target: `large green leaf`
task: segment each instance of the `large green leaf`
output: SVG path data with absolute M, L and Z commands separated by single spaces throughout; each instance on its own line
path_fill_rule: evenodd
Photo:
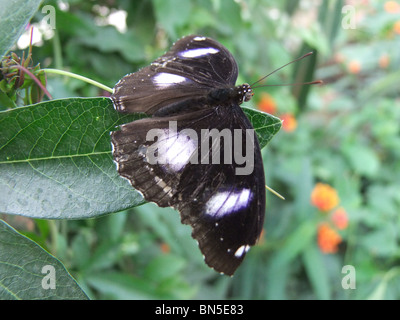
M 85 218 L 122 210 L 142 203 L 143 199 L 130 185 L 127 181 L 119 177 L 111 157 L 110 132 L 119 124 L 133 120 L 139 116 L 123 116 L 113 110 L 110 98 L 94 98 L 92 99 L 73 99 L 55 100 L 12 110 L 0 113 L 0 212 L 43 218 Z
M 41 248 L 31 240 L 20 234 L 0 219 L 0 300 L 39 299 L 87 299 L 87 297 L 75 281 L 66 270 L 61 262 Z
M 73 98 L 46 102 L 2 112 L 0 112 L 0 212 L 43 218 L 86 218 L 123 210 L 143 203 L 143 197 L 124 179 L 120 178 L 112 160 L 110 138 L 110 131 L 120 124 L 130 122 L 143 116 L 141 115 L 123 115 L 115 111 L 109 98 Z M 280 119 L 255 110 L 245 109 L 246 114 L 252 122 L 259 138 L 262 147 L 266 145 L 276 132 L 280 129 L 281 123 Z
M 7 0 L 0 0 L 0 58 L 8 52 L 12 45 L 16 42 L 26 26 L 39 7 L 41 0 L 32 0 L 28 1 L 24 0 L 15 0 L 11 1 Z

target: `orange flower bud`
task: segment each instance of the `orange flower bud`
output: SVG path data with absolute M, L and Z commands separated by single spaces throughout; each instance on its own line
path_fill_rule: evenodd
M 282 127 L 284 131 L 290 132 L 294 131 L 297 127 L 297 121 L 293 114 L 291 113 L 284 113 L 286 114 L 282 114 L 280 117 L 283 122 L 282 123 Z
M 328 223 L 322 223 L 318 228 L 318 232 L 317 237 L 318 245 L 320 249 L 323 253 L 336 253 L 338 249 L 338 245 L 342 242 L 342 239 L 338 233 L 330 227 Z
M 354 74 L 358 74 L 361 70 L 361 66 L 360 62 L 356 60 L 352 60 L 347 64 L 347 68 L 350 73 Z
M 395 1 L 386 1 L 384 5 L 384 10 L 388 13 L 400 13 L 400 4 L 399 4 Z
M 311 204 L 318 208 L 319 210 L 324 211 L 328 211 L 334 208 L 338 205 L 339 201 L 339 198 L 335 189 L 330 186 L 326 184 L 321 183 L 317 183 L 313 190 L 311 194 Z
M 331 219 L 334 224 L 338 229 L 342 230 L 347 228 L 348 224 L 348 219 L 347 212 L 343 209 L 345 208 L 340 207 L 334 211 L 331 217 Z
M 276 112 L 276 103 L 272 96 L 267 93 L 263 92 L 261 96 L 261 98 L 257 105 L 259 110 L 271 114 L 275 114 Z

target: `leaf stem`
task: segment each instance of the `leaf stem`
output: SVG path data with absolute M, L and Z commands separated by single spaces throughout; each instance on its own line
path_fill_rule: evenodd
M 98 87 L 108 92 L 112 93 L 113 89 L 98 82 L 89 78 L 70 72 L 64 70 L 48 68 L 43 68 L 45 69 L 40 69 L 47 73 L 51 73 L 65 76 L 77 79 Z

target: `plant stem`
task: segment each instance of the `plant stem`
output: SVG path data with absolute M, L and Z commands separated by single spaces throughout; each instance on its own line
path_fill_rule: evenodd
M 43 68 L 45 69 L 40 69 L 48 73 L 50 73 L 57 74 L 77 79 L 98 87 L 108 92 L 112 93 L 113 89 L 100 83 L 96 81 L 80 75 L 70 72 L 63 70 L 47 68 Z
M 55 28 L 55 33 L 53 39 L 53 45 L 54 57 L 55 67 L 58 69 L 62 69 L 63 64 L 62 61 L 62 57 L 60 40 L 58 31 Z
M 14 65 L 11 67 L 21 70 L 30 76 L 33 81 L 39 86 L 48 97 L 51 101 L 52 97 L 48 91 L 43 85 L 37 78 L 34 74 L 31 73 L 28 69 L 21 65 Z
M 285 200 L 285 198 L 276 191 L 275 190 L 271 188 L 266 185 L 265 184 L 265 188 L 272 193 L 278 197 L 283 200 Z

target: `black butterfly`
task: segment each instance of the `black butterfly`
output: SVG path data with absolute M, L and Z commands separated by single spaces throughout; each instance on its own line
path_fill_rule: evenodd
M 111 98 L 117 111 L 125 113 L 143 112 L 152 116 L 120 126 L 120 130 L 112 132 L 113 157 L 117 165 L 119 174 L 129 180 L 135 189 L 139 190 L 147 201 L 153 202 L 162 207 L 172 206 L 180 211 L 182 223 L 191 225 L 193 229 L 192 235 L 198 242 L 206 263 L 217 271 L 232 276 L 251 246 L 255 244 L 262 230 L 265 211 L 265 186 L 263 165 L 258 141 L 251 124 L 239 106 L 242 102 L 250 99 L 253 94 L 250 85 L 246 84 L 234 87 L 238 72 L 236 61 L 226 48 L 214 40 L 206 37 L 191 35 L 178 40 L 168 52 L 143 69 L 126 76 L 117 83 Z M 217 132 L 216 139 L 206 133 Z M 229 145 L 229 131 L 234 141 Z M 213 159 L 214 152 L 222 157 Z M 242 158 L 245 149 L 247 154 Z

